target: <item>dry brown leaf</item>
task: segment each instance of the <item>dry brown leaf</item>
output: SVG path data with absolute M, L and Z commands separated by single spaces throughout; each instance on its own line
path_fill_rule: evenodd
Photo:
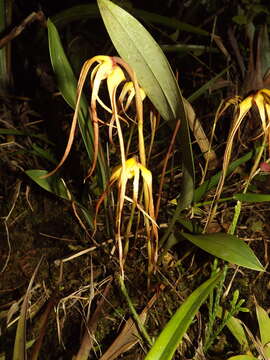
M 215 169 L 217 165 L 217 158 L 214 150 L 211 149 L 211 146 L 207 137 L 200 122 L 196 117 L 195 111 L 194 110 L 190 103 L 185 99 L 183 99 L 187 118 L 188 120 L 189 125 L 198 144 L 203 154 L 206 161 L 208 161 L 208 168 L 211 169 Z
M 131 349 L 140 339 L 140 335 L 139 334 L 135 323 L 132 318 L 129 318 L 126 323 L 122 330 L 115 340 L 105 353 L 99 360 L 113 360 L 117 358 L 117 357 Z M 146 320 L 148 311 L 152 306 L 157 299 L 158 293 L 156 293 L 150 300 L 139 316 L 143 325 Z M 163 287 L 160 288 L 163 289 Z

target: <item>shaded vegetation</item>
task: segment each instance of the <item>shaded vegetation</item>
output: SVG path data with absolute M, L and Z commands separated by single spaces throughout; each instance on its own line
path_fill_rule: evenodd
M 19 1 L 0 1 L 0 175 L 1 248 L 0 253 L 0 359 L 24 359 L 25 350 L 30 359 L 195 359 L 267 359 L 270 355 L 269 343 L 270 323 L 267 312 L 269 306 L 268 253 L 269 232 L 270 114 L 270 58 L 269 35 L 270 10 L 267 1 L 170 1 L 166 2 L 116 1 L 120 8 L 105 0 L 53 2 Z

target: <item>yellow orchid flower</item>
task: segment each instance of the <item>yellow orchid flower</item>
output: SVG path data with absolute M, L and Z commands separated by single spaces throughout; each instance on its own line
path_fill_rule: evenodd
M 221 195 L 225 180 L 230 160 L 233 147 L 234 140 L 236 134 L 239 129 L 242 122 L 254 105 L 257 107 L 261 123 L 262 132 L 256 138 L 260 137 L 264 134 L 264 143 L 268 143 L 268 151 L 270 155 L 270 89 L 261 89 L 250 95 L 245 98 L 239 103 L 240 99 L 238 96 L 234 98 L 225 103 L 223 108 L 220 112 L 219 115 L 223 113 L 228 106 L 233 105 L 237 107 L 236 115 L 234 118 L 228 138 L 224 155 L 222 174 L 217 187 L 215 196 L 211 211 L 209 212 L 209 216 L 205 228 L 206 229 L 208 225 L 211 221 L 215 214 L 215 210 L 219 199 Z M 259 165 L 259 162 L 263 152 L 260 152 L 257 157 L 254 165 L 251 171 L 249 178 L 248 183 L 250 182 Z
M 121 219 L 121 214 L 123 207 L 123 205 L 126 195 L 125 196 L 127 181 L 133 178 L 133 201 L 137 206 L 139 187 L 139 179 L 141 175 L 146 186 L 148 190 L 148 193 L 150 201 L 146 206 L 145 212 L 149 213 L 149 217 L 154 224 L 156 225 L 153 213 L 152 183 L 152 173 L 148 169 L 138 162 L 137 157 L 135 156 L 125 161 L 125 168 L 121 165 L 117 166 L 114 170 L 110 178 L 109 184 L 107 189 L 103 195 L 106 195 L 109 189 L 114 183 L 118 181 L 120 192 L 120 202 L 118 218 Z M 105 196 L 102 196 L 99 201 L 96 208 L 96 213 L 97 215 L 100 206 L 103 201 Z
M 103 106 L 105 110 L 109 110 L 108 109 L 98 96 L 98 92 L 100 87 L 101 81 L 106 79 L 108 89 L 112 112 L 112 117 L 110 123 L 111 128 L 115 119 L 116 120 L 119 139 L 121 144 L 120 136 L 122 138 L 122 132 L 120 127 L 120 123 L 118 122 L 116 100 L 116 92 L 118 87 L 121 82 L 125 81 L 125 76 L 123 70 L 114 62 L 112 57 L 106 56 L 101 56 L 101 58 L 96 57 L 91 60 L 98 61 L 99 63 L 94 69 L 94 74 L 91 75 L 92 90 L 91 101 L 90 105 L 92 117 L 94 134 L 94 152 L 93 163 L 91 168 L 88 173 L 86 179 L 91 176 L 96 166 L 97 158 L 98 154 L 99 132 L 99 128 L 98 124 L 99 120 L 96 109 L 96 103 L 97 101 Z M 121 147 L 121 154 L 123 150 Z
M 131 103 L 135 96 L 135 90 L 133 82 L 130 81 L 125 83 L 119 96 L 119 101 L 121 105 L 123 110 L 126 112 L 130 106 Z M 140 90 L 140 94 L 142 101 L 145 99 L 146 95 L 143 89 L 141 87 Z M 124 101 L 127 96 L 127 99 L 124 107 Z
M 97 102 L 101 104 L 105 109 L 111 111 L 109 112 L 117 111 L 115 106 L 116 102 L 115 97 L 118 85 L 126 79 L 123 71 L 117 63 L 115 62 L 113 57 L 101 55 L 98 55 L 85 62 L 80 73 L 77 90 L 77 98 L 76 105 L 68 141 L 64 155 L 55 169 L 46 175 L 47 177 L 55 173 L 64 163 L 71 149 L 74 139 L 80 105 L 80 100 L 82 95 L 82 91 L 88 74 L 93 64 L 98 63 L 91 72 L 90 79 L 92 90 L 90 106 L 93 124 L 94 138 L 94 146 L 93 163 L 91 168 L 88 173 L 87 178 L 91 175 L 95 168 L 98 154 L 98 143 L 99 131 L 98 122 L 101 121 L 98 117 L 96 107 Z M 101 82 L 107 79 L 107 83 L 109 94 L 112 110 L 109 109 L 100 99 L 98 95 L 101 83 Z
M 146 219 L 151 220 L 154 242 L 152 245 L 151 249 L 148 249 L 152 257 L 148 259 L 153 269 L 157 261 L 158 241 L 158 226 L 155 220 L 155 216 L 152 189 L 152 173 L 146 167 L 139 163 L 137 157 L 135 156 L 126 160 L 124 165 L 117 166 L 113 171 L 107 188 L 99 200 L 96 207 L 96 218 L 98 213 L 99 208 L 108 192 L 110 187 L 116 182 L 118 182 L 118 198 L 116 220 L 116 237 L 118 242 L 120 267 L 123 275 L 123 265 L 125 260 L 125 256 L 123 256 L 123 248 L 120 233 L 121 233 L 122 213 L 125 199 L 126 200 L 133 203 L 141 212 Z M 138 199 L 140 176 L 142 177 L 144 186 L 145 203 L 145 209 L 138 203 Z M 133 198 L 128 197 L 126 194 L 127 183 L 129 179 L 133 179 Z
M 100 206 L 104 200 L 111 186 L 116 182 L 118 183 L 118 197 L 116 213 L 115 234 L 118 243 L 120 268 L 123 276 L 123 267 L 127 251 L 123 255 L 121 239 L 121 222 L 122 212 L 125 200 L 132 202 L 132 209 L 129 221 L 128 230 L 131 226 L 133 221 L 134 211 L 136 207 L 144 216 L 146 235 L 148 240 L 149 268 L 149 276 L 155 268 L 157 261 L 158 239 L 158 234 L 153 202 L 152 185 L 152 174 L 146 167 L 146 159 L 144 139 L 143 120 L 143 101 L 146 95 L 140 87 L 135 73 L 129 65 L 119 57 L 114 57 L 99 55 L 86 61 L 81 70 L 77 88 L 77 96 L 76 105 L 68 141 L 63 157 L 57 167 L 46 176 L 49 176 L 56 172 L 65 161 L 71 149 L 74 139 L 78 116 L 80 109 L 80 102 L 84 85 L 87 78 L 90 72 L 90 77 L 91 95 L 89 109 L 93 125 L 93 152 L 92 165 L 85 179 L 89 178 L 95 169 L 98 157 L 99 143 L 99 122 L 108 125 L 109 129 L 109 139 L 112 143 L 112 131 L 114 127 L 117 133 L 119 144 L 121 160 L 121 165 L 114 170 L 104 192 L 98 201 L 96 208 L 96 217 Z M 134 120 L 138 130 L 138 139 L 139 161 L 136 156 L 126 160 L 126 154 L 128 151 L 125 145 L 120 120 L 127 122 L 131 120 L 126 113 L 133 100 L 135 101 L 136 123 Z M 110 104 L 106 105 L 99 96 L 101 84 L 106 81 Z M 97 105 L 101 106 L 104 110 L 111 114 L 110 121 L 103 121 L 99 118 Z M 133 195 L 132 199 L 126 195 L 127 181 L 133 178 Z M 143 189 L 142 193 L 143 205 L 139 204 L 138 201 L 140 182 L 141 177 L 143 181 Z M 118 91 L 119 85 L 124 83 L 122 91 Z M 131 81 L 126 82 L 126 73 Z M 118 101 L 116 97 L 118 92 L 121 92 Z M 126 119 L 121 115 L 125 115 Z

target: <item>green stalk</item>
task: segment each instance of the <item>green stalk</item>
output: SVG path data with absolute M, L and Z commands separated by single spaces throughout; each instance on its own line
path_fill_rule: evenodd
M 153 343 L 142 322 L 130 298 L 124 283 L 124 280 L 122 276 L 119 276 L 118 278 L 120 286 L 120 288 L 128 304 L 130 311 L 135 322 L 139 332 L 143 337 L 145 340 L 147 344 L 148 342 L 149 347 L 152 347 Z

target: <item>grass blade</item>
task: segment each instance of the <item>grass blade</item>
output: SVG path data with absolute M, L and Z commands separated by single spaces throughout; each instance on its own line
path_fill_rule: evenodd
M 208 31 L 180 21 L 174 18 L 161 15 L 143 10 L 132 8 L 130 8 L 131 13 L 135 16 L 143 19 L 148 22 L 155 24 L 163 25 L 169 28 L 176 30 L 184 31 L 195 34 L 205 36 L 212 36 Z M 60 27 L 67 25 L 74 21 L 81 21 L 85 19 L 93 18 L 97 18 L 99 13 L 98 8 L 96 4 L 82 4 L 70 8 L 63 11 L 59 13 L 52 17 L 53 23 Z
M 42 257 L 36 267 L 29 283 L 25 296 L 21 309 L 20 316 L 17 327 L 14 348 L 13 356 L 13 360 L 26 360 L 26 320 L 29 300 L 30 296 L 30 292 L 35 278 L 41 263 L 43 259 L 43 257 Z
M 268 194 L 243 193 L 244 194 L 235 194 L 233 197 L 233 198 L 242 202 L 258 202 L 256 203 L 263 202 L 269 202 L 270 200 L 270 195 Z
M 209 179 L 205 181 L 202 185 L 195 189 L 194 194 L 194 201 L 195 203 L 200 201 L 205 194 L 210 190 L 217 185 L 221 176 L 222 172 L 220 171 Z M 231 163 L 227 171 L 227 175 L 231 174 L 237 167 L 241 165 L 250 160 L 254 156 L 254 152 L 251 151 L 246 154 L 240 158 Z
M 198 311 L 200 307 L 207 298 L 219 281 L 221 276 L 220 273 L 205 282 L 192 293 L 185 301 L 180 307 L 167 324 L 159 336 L 151 349 L 144 360 L 170 360 L 173 356 L 176 349 L 190 325 L 195 315 Z
M 261 307 L 257 304 L 256 305 L 256 311 L 259 327 L 261 343 L 262 343 L 266 357 L 269 358 L 270 356 L 270 344 L 269 346 L 270 340 L 270 319 L 267 312 Z

